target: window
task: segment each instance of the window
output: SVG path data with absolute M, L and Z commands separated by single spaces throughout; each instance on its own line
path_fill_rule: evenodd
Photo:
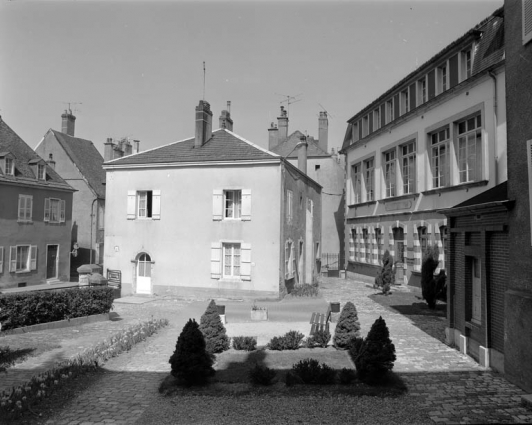
M 45 164 L 38 164 L 38 179 L 41 180 L 46 180 Z
M 285 278 L 286 280 L 290 279 L 294 277 L 294 263 L 295 259 L 294 254 L 294 245 L 292 241 L 288 240 L 285 244 Z
M 151 258 L 148 254 L 144 253 L 139 257 L 138 264 L 138 276 L 141 277 L 151 277 Z
M 103 230 L 105 226 L 104 227 L 105 221 L 105 206 L 104 201 L 101 201 L 101 199 L 98 203 L 98 228 L 99 230 Z
M 15 246 L 10 246 L 10 272 L 26 272 L 36 270 L 37 252 L 37 246 L 25 245 L 19 245 Z
M 477 181 L 481 180 L 481 150 L 481 141 L 482 137 L 481 122 L 481 115 L 476 116 L 460 122 L 457 125 L 458 141 L 457 146 L 459 182 L 462 183 Z
M 18 222 L 32 222 L 32 205 L 33 197 L 30 195 L 19 195 L 18 212 Z
M 445 186 L 449 185 L 449 163 L 448 159 L 449 143 L 449 128 L 446 128 L 430 135 L 431 144 L 431 158 L 432 176 L 433 188 L 445 187 Z
M 45 198 L 44 219 L 45 222 L 54 223 L 60 223 L 65 222 L 65 212 L 66 202 L 63 200 L 52 198 Z
M 401 166 L 403 189 L 403 194 L 410 194 L 416 192 L 416 145 L 414 141 L 405 145 L 401 146 Z
M 418 91 L 417 89 L 418 95 L 418 100 L 417 104 L 418 106 L 425 103 L 427 100 L 427 90 L 426 77 L 422 79 L 418 80 Z
M 462 65 L 461 63 L 462 71 L 462 80 L 464 80 L 470 78 L 472 74 L 472 50 L 470 49 L 466 49 L 468 50 L 462 51 L 461 55 Z
M 5 160 L 5 174 L 8 175 L 14 175 L 14 161 L 12 158 L 6 157 Z
M 362 202 L 361 201 L 361 164 L 356 164 L 351 167 L 351 174 L 353 194 L 353 200 L 352 200 L 354 204 Z
M 423 226 L 418 228 L 418 235 L 420 244 L 421 254 L 422 258 L 426 251 L 428 244 L 428 239 L 427 228 Z
M 371 247 L 369 237 L 369 233 L 367 228 L 363 228 L 363 239 L 365 255 L 365 261 L 370 264 L 372 258 Z
M 152 218 L 153 195 L 153 191 L 139 191 L 138 194 L 138 212 L 137 214 L 139 218 Z
M 379 109 L 375 109 L 373 113 L 373 129 L 374 131 L 379 129 L 380 127 L 380 111 Z
M 127 219 L 148 219 L 159 220 L 161 211 L 161 190 L 146 190 L 138 191 L 132 190 L 128 192 L 127 215 Z M 220 191 L 220 197 L 223 195 Z M 220 211 L 221 209 L 221 201 L 220 203 Z M 220 213 L 220 220 L 221 218 L 221 211 Z
M 355 261 L 355 245 L 356 235 L 356 231 L 357 230 L 353 229 L 350 231 L 349 238 L 349 259 L 353 261 Z
M 442 93 L 447 90 L 447 64 L 444 64 L 438 68 L 438 85 L 439 93 Z
M 391 99 L 386 102 L 386 123 L 389 123 L 394 120 L 393 100 L 394 99 Z
M 224 219 L 241 219 L 241 204 L 242 192 L 239 190 L 225 190 L 224 193 Z
M 293 193 L 291 190 L 287 190 L 287 206 L 286 204 L 287 210 L 287 222 L 290 223 L 292 222 L 293 210 Z
M 400 108 L 401 112 L 401 116 L 409 111 L 409 92 L 407 88 L 406 90 L 402 91 L 400 96 L 401 100 L 401 106 Z
M 375 238 L 377 247 L 377 255 L 378 263 L 381 264 L 382 262 L 382 241 L 383 243 L 382 236 L 382 232 L 380 228 L 375 228 Z
M 352 123 L 352 143 L 353 143 L 359 140 L 359 127 L 358 123 L 354 123 L 353 125 Z
M 386 191 L 385 196 L 390 197 L 396 196 L 396 174 L 395 170 L 396 165 L 395 162 L 396 156 L 396 152 L 397 151 L 394 150 L 384 153 L 384 169 L 385 187 Z
M 316 171 L 320 170 L 321 166 L 318 164 L 319 165 L 315 165 L 315 171 Z
M 366 192 L 366 201 L 374 201 L 374 160 L 373 158 L 364 162 L 364 181 Z
M 301 210 L 303 207 L 303 196 L 304 195 L 300 194 L 299 201 L 299 209 Z
M 232 243 L 222 243 L 223 255 L 223 277 L 240 277 L 240 263 L 241 255 L 240 244 Z
M 366 137 L 369 133 L 369 116 L 365 116 L 362 120 L 362 137 Z

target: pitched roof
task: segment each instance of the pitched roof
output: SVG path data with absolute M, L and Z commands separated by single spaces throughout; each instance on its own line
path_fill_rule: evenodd
M 275 147 L 271 149 L 271 151 L 285 158 L 297 158 L 298 153 L 295 147 L 300 141 L 300 138 L 305 135 L 298 130 L 294 131 L 288 138 L 288 139 Z M 332 156 L 319 147 L 318 141 L 311 137 L 307 137 L 308 148 L 307 153 L 307 158 L 316 157 L 327 157 Z
M 471 198 L 453 207 L 452 209 L 457 209 L 466 207 L 470 207 L 481 206 L 487 204 L 498 202 L 503 202 L 508 201 L 507 186 L 507 181 L 506 181 Z
M 148 164 L 202 162 L 227 161 L 251 161 L 270 160 L 279 158 L 279 156 L 262 148 L 226 129 L 219 129 L 212 132 L 212 137 L 204 144 L 198 148 L 195 147 L 195 138 L 191 138 L 187 139 L 149 150 L 110 161 L 105 163 L 106 166 L 123 165 L 143 165 Z
M 29 163 L 30 161 L 39 160 L 44 161 L 41 157 L 16 134 L 0 117 L 0 152 L 9 152 L 15 156 L 15 176 L 6 175 L 0 172 L 0 182 L 12 182 L 23 183 L 28 185 L 64 189 L 74 191 L 74 189 L 56 173 L 54 169 L 46 165 L 47 180 L 37 180 L 33 170 Z
M 91 141 L 71 136 L 61 132 L 50 129 L 59 143 L 87 181 L 88 184 L 100 199 L 105 199 L 105 186 L 104 186 L 106 175 L 102 167 L 104 160 L 102 156 Z

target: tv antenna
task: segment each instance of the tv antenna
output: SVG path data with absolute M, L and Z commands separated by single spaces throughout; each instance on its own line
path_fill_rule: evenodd
M 74 112 L 81 112 L 80 109 L 76 108 L 76 105 L 80 105 L 84 103 L 80 102 L 77 102 L 65 101 L 60 102 L 64 104 L 64 105 L 68 105 L 68 109 L 67 109 L 70 114 L 73 112 L 71 108 L 71 105 L 74 106 Z
M 283 94 L 275 93 L 277 95 L 282 96 L 287 98 L 279 103 L 283 104 L 281 103 L 287 103 L 287 114 L 289 117 L 289 108 L 290 104 L 295 103 L 302 100 L 303 99 L 296 99 L 297 97 L 303 95 L 301 94 L 300 94 L 293 96 Z
M 329 117 L 333 118 L 333 116 L 327 111 L 325 107 L 318 102 L 318 105 L 322 108 L 325 113 L 326 113 L 327 117 Z
M 206 76 L 206 72 L 205 61 L 203 61 L 203 101 L 205 101 L 205 94 Z

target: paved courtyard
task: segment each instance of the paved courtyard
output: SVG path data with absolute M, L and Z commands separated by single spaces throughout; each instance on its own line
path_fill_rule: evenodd
M 270 320 L 261 325 L 254 322 L 251 335 L 263 335 L 265 341 L 271 332 L 278 335 L 285 333 L 285 327 L 309 332 L 309 310 L 319 310 L 328 302 L 339 301 L 342 305 L 349 300 L 356 305 L 362 327 L 362 334 L 366 334 L 374 320 L 381 316 L 385 319 L 396 348 L 397 359 L 394 370 L 402 375 L 409 388 L 409 393 L 404 398 L 404 403 L 416 403 L 427 410 L 427 423 L 532 423 L 532 411 L 521 406 L 522 391 L 497 374 L 482 368 L 471 359 L 443 343 L 445 323 L 444 317 L 426 315 L 414 316 L 401 314 L 395 309 L 381 305 L 369 297 L 376 292 L 361 282 L 326 277 L 322 283 L 323 300 L 308 299 L 289 302 L 257 302 L 269 308 Z M 174 349 L 177 337 L 189 317 L 199 320 L 207 305 L 207 301 L 157 299 L 143 304 L 130 304 L 116 303 L 114 311 L 120 320 L 81 326 L 76 329 L 34 332 L 32 338 L 56 338 L 59 347 L 51 359 L 49 354 L 41 359 L 35 358 L 12 369 L 7 376 L 11 376 L 10 384 L 31 372 L 40 368 L 39 361 L 51 361 L 58 357 L 66 357 L 105 337 L 114 329 L 151 317 L 167 317 L 171 324 L 146 341 L 137 345 L 130 351 L 108 361 L 104 366 L 104 373 L 95 386 L 90 387 L 71 401 L 47 423 L 52 424 L 95 424 L 108 423 L 137 424 L 149 423 L 142 414 L 159 399 L 158 385 L 170 372 L 168 360 Z M 230 336 L 242 335 L 247 326 L 250 302 L 224 300 L 219 302 L 226 305 L 227 329 Z M 78 339 L 72 337 L 76 330 L 83 336 Z M 61 332 L 67 340 L 61 341 Z

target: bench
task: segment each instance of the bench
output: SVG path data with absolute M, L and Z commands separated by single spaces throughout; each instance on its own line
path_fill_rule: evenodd
M 329 324 L 331 313 L 330 305 L 328 309 L 325 314 L 321 313 L 313 312 L 310 321 L 311 326 L 310 335 L 314 335 L 318 331 L 324 331 L 329 329 Z

